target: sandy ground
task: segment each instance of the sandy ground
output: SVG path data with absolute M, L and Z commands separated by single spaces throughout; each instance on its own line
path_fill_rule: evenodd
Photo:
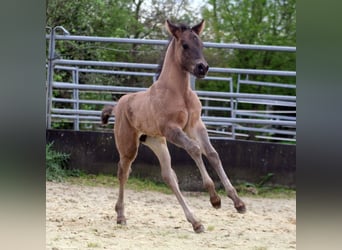
M 194 249 L 240 249 L 264 250 L 277 249 L 296 249 L 296 199 L 271 199 L 242 197 L 246 204 L 248 210 L 246 214 L 240 214 L 236 212 L 231 201 L 226 197 L 222 197 L 222 208 L 217 210 L 211 207 L 208 196 L 204 194 L 184 193 L 189 204 L 197 217 L 201 219 L 206 231 L 201 234 L 194 233 L 191 224 L 186 221 L 184 214 L 174 195 L 145 191 L 138 192 L 126 189 L 126 208 L 127 226 L 116 225 L 116 214 L 114 208 L 118 191 L 116 188 L 80 186 L 63 183 L 46 182 L 46 249 L 58 250 L 63 249 L 149 249 Z

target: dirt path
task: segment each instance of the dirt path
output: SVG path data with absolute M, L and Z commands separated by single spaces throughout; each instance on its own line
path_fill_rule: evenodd
M 120 226 L 116 224 L 116 214 L 114 208 L 118 190 L 114 188 L 81 186 L 64 183 L 57 183 L 47 182 L 46 187 L 46 248 L 55 250 L 68 249 L 147 249 L 180 249 L 184 250 L 191 249 L 195 250 L 202 249 L 235 249 L 240 250 L 249 249 L 253 250 L 296 249 L 296 199 L 271 199 L 249 198 L 243 197 L 248 209 L 247 214 L 238 214 L 233 207 L 232 203 L 227 197 L 222 197 L 222 208 L 217 210 L 211 207 L 207 196 L 203 195 L 185 194 L 190 206 L 206 228 L 206 232 L 202 234 L 197 234 L 193 232 L 191 224 L 186 221 L 184 214 L 174 195 L 170 195 L 146 191 L 138 192 L 126 189 L 126 206 L 127 226 Z

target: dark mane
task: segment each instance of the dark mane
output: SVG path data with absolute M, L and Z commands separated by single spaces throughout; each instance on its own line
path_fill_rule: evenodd
M 162 70 L 166 53 L 167 50 L 170 44 L 173 37 L 171 37 L 170 36 L 169 41 L 167 45 L 164 49 L 161 55 L 161 57 L 158 64 L 156 72 L 156 79 L 157 81 L 159 77 Z M 185 24 L 181 23 L 182 24 L 178 24 L 178 25 L 182 30 L 183 31 L 190 29 L 191 29 L 191 27 Z

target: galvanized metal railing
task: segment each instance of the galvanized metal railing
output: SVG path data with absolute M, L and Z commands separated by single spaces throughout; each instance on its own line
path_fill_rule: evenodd
M 196 90 L 194 77 L 192 81 L 192 87 L 197 93 L 203 105 L 203 111 L 202 118 L 207 127 L 211 138 L 222 139 L 232 139 L 241 138 L 272 141 L 283 141 L 296 142 L 296 95 L 278 95 L 255 93 L 242 93 L 239 88 L 243 85 L 257 85 L 267 87 L 289 88 L 296 89 L 295 81 L 296 71 L 225 68 L 211 67 L 205 80 L 228 82 L 229 92 L 207 91 Z M 128 43 L 156 45 L 165 45 L 169 42 L 165 40 L 156 40 L 98 37 L 76 36 L 70 35 L 61 25 L 50 30 L 46 37 L 49 41 L 49 48 L 47 70 L 46 127 L 51 129 L 53 124 L 63 121 L 73 123 L 72 129 L 77 130 L 84 129 L 80 124 L 100 124 L 101 109 L 80 109 L 83 104 L 98 105 L 114 104 L 114 100 L 82 99 L 79 94 L 87 92 L 102 92 L 120 95 L 147 89 L 142 87 L 120 86 L 113 86 L 101 84 L 87 83 L 80 84 L 79 79 L 80 73 L 148 77 L 153 84 L 157 64 L 143 63 L 115 62 L 87 60 L 75 60 L 56 58 L 55 53 L 56 40 L 114 43 Z M 204 42 L 204 47 L 226 49 L 243 49 L 276 51 L 292 53 L 296 52 L 296 47 L 255 45 L 227 44 Z M 270 75 L 282 77 L 291 77 L 295 80 L 293 84 L 287 84 L 271 82 L 249 81 L 249 75 Z M 71 73 L 72 77 L 71 82 L 61 82 L 53 80 L 57 70 Z M 238 107 L 243 103 L 266 106 L 265 110 L 245 110 Z M 71 95 L 67 98 L 61 98 L 54 95 L 55 90 L 69 91 Z M 272 110 L 274 106 L 284 107 L 284 109 Z M 223 76 L 214 76 L 210 73 L 219 73 Z M 56 35 L 58 31 L 63 31 L 63 35 Z M 221 105 L 211 105 L 211 102 L 217 102 Z M 224 115 L 211 114 L 218 111 Z M 141 72 L 136 69 L 142 69 L 150 72 Z M 110 123 L 115 122 L 114 118 L 110 118 Z M 235 91 L 233 85 L 234 79 L 236 83 Z

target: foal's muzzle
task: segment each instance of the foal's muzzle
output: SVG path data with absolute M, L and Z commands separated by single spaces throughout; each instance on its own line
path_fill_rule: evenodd
M 206 63 L 201 62 L 201 63 L 196 64 L 195 67 L 194 71 L 194 75 L 199 78 L 204 78 L 206 75 L 208 71 L 209 67 L 210 66 Z

